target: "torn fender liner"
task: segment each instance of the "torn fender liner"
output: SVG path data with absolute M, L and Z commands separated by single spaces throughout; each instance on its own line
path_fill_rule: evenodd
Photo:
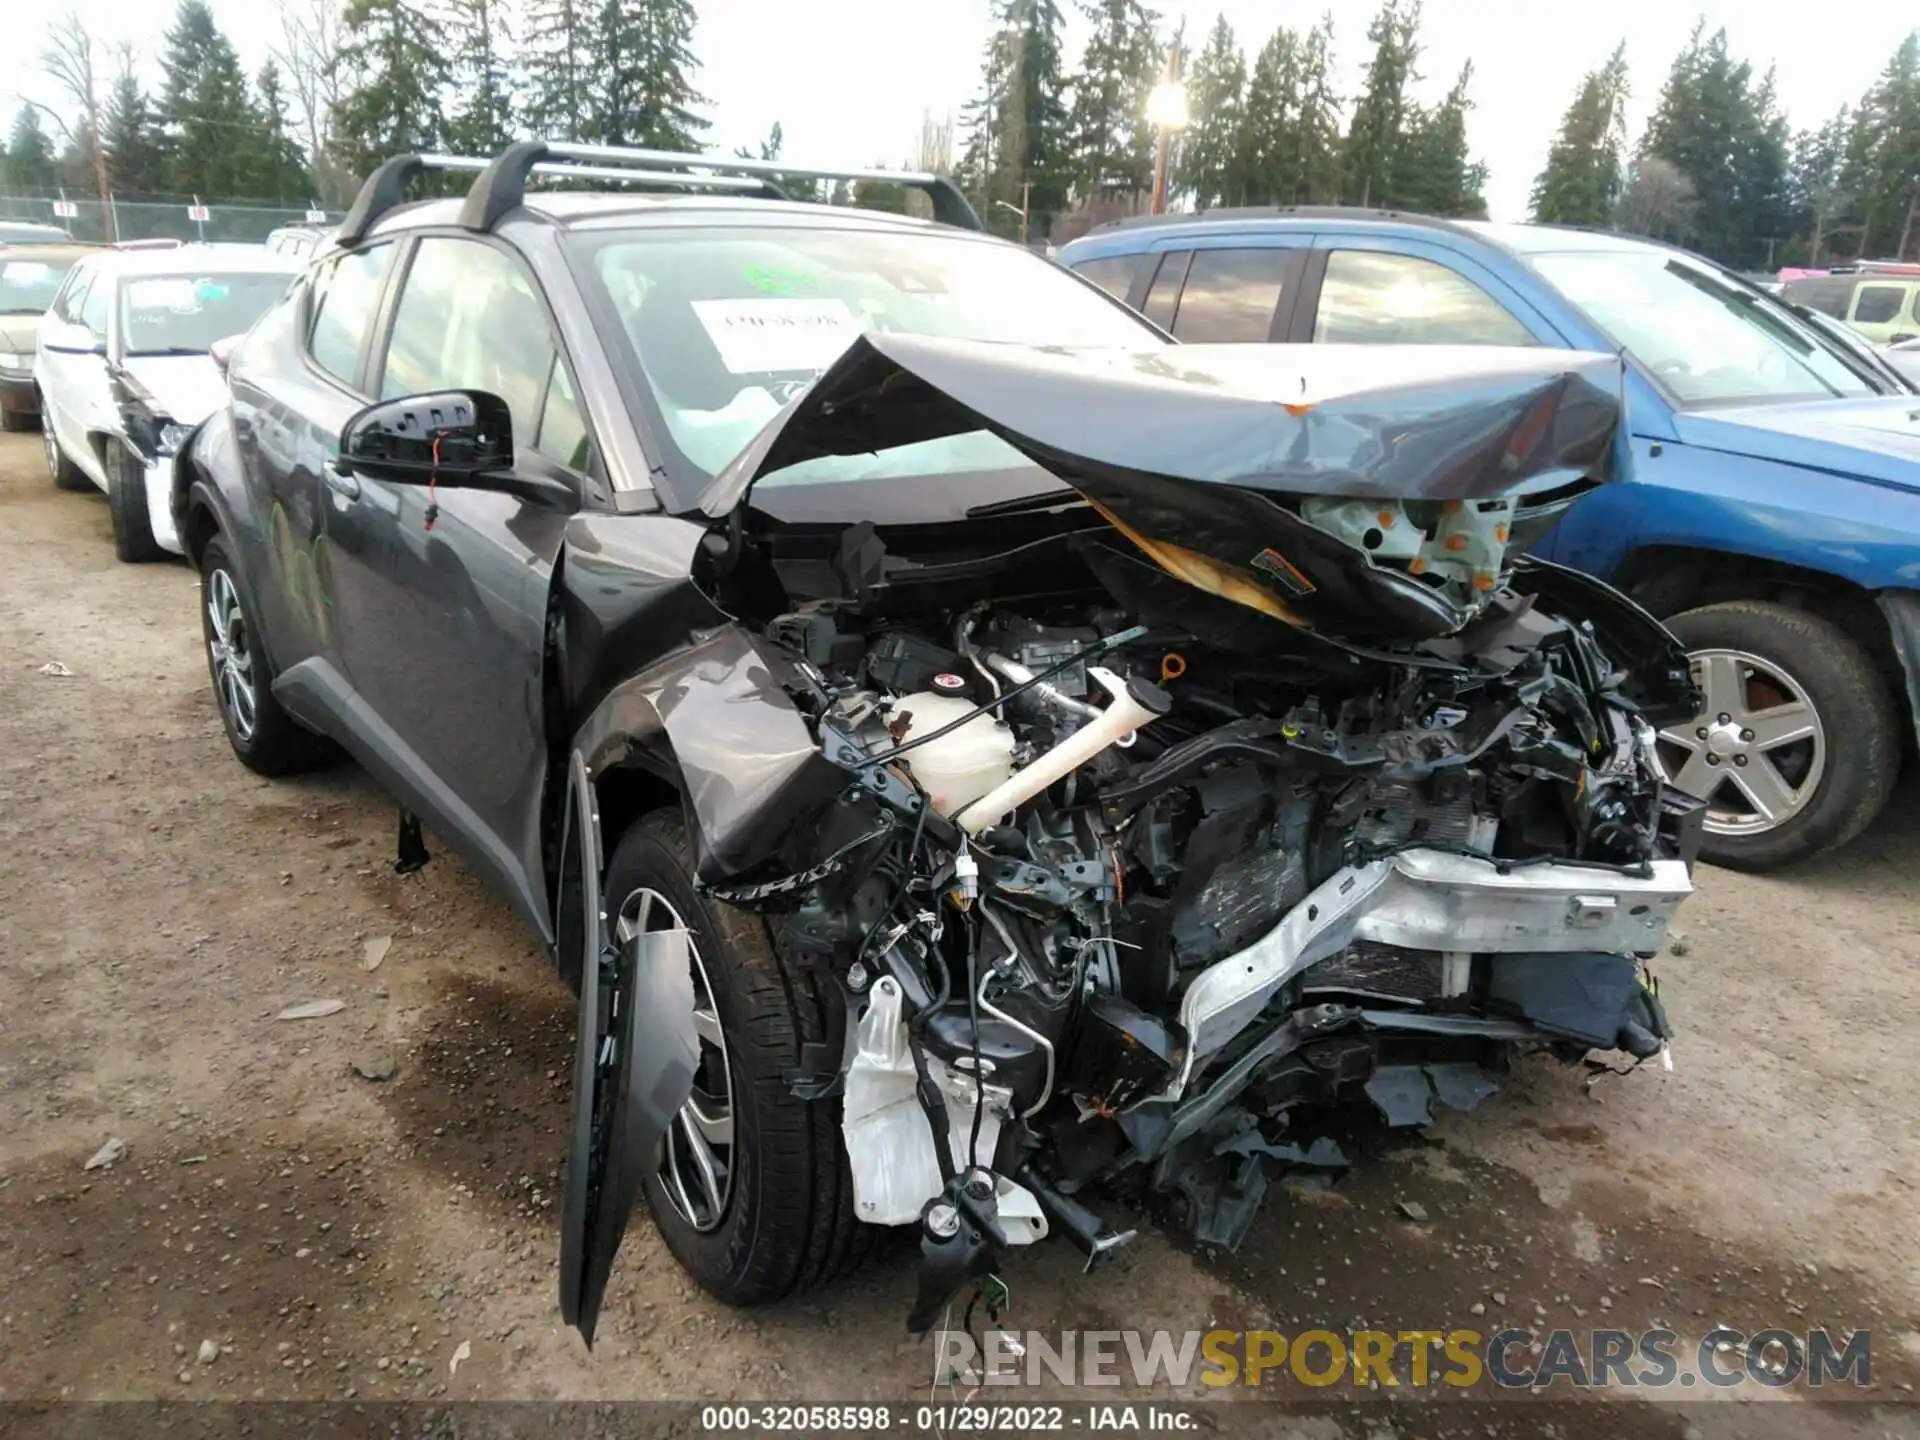
M 831 799 L 851 783 L 850 774 L 824 757 L 812 731 L 784 685 L 795 673 L 794 663 L 781 649 L 738 627 L 727 624 L 611 689 L 580 727 L 575 743 L 594 777 L 608 767 L 637 760 L 679 781 L 698 850 L 697 877 L 710 885 L 747 876 L 808 833 Z
M 563 1320 L 577 1327 L 590 1348 L 611 1268 L 646 1169 L 654 1162 L 663 1135 L 690 1095 L 698 1054 L 689 942 L 686 931 L 641 932 L 617 948 L 610 944 L 599 881 L 597 826 L 581 756 L 572 756 L 574 816 L 583 838 L 582 895 L 590 957 L 581 978 L 573 1106 L 562 1217 L 561 1302 Z

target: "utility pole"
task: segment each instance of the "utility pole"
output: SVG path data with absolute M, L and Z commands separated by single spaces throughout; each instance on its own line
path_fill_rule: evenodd
M 1173 132 L 1185 126 L 1188 119 L 1185 94 L 1180 79 L 1179 64 L 1181 41 L 1177 33 L 1169 49 L 1162 77 L 1149 97 L 1147 118 L 1154 124 L 1157 134 L 1151 208 L 1153 214 L 1165 214 L 1170 145 Z
M 1029 236 L 1030 201 L 1031 181 L 1022 181 L 1021 221 L 1020 239 L 1023 247 L 1028 244 Z

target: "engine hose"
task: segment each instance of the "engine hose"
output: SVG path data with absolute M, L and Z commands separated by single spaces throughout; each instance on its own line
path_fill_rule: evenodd
M 1055 1075 L 1055 1052 L 1052 1043 L 1037 1031 L 996 1007 L 987 999 L 986 990 L 994 968 L 988 967 L 986 973 L 978 977 L 977 1002 L 979 1009 L 1031 1039 L 1044 1050 L 1046 1059 L 1045 1078 L 1041 1092 L 1035 1103 L 1021 1114 L 1022 1119 L 1031 1118 L 1045 1106 L 1051 1097 Z M 995 911 L 982 902 L 975 906 L 986 918 L 1008 950 L 1008 958 L 1018 961 L 1020 949 Z M 977 1017 L 975 1023 L 977 1041 Z

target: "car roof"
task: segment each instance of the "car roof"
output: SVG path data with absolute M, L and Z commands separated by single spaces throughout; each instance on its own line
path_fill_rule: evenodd
M 1643 238 L 1574 227 L 1450 219 L 1390 210 L 1331 206 L 1323 207 L 1266 207 L 1225 209 L 1180 216 L 1134 217 L 1097 228 L 1062 250 L 1131 253 L 1147 240 L 1168 235 L 1258 233 L 1279 230 L 1318 230 L 1334 223 L 1351 230 L 1425 236 L 1441 233 L 1480 242 L 1519 257 L 1550 253 L 1597 252 L 1665 252 L 1672 248 Z M 1115 243 L 1127 235 L 1144 242 L 1139 246 Z
M 932 232 L 977 239 L 998 239 L 992 236 L 891 212 L 806 202 L 711 195 L 642 194 L 581 191 L 554 191 L 529 193 L 518 213 L 568 229 L 597 229 L 654 224 L 693 224 L 790 228 L 795 226 L 892 229 L 912 233 Z M 458 198 L 421 201 L 394 208 L 372 225 L 371 234 L 401 233 L 420 228 L 457 225 L 465 202 Z
M 43 260 L 76 261 L 100 252 L 102 247 L 84 242 L 35 242 L 6 245 L 4 259 L 9 262 L 19 260 Z
M 256 272 L 293 275 L 305 267 L 297 258 L 271 251 L 258 244 L 215 242 L 193 243 L 167 249 L 107 251 L 91 258 L 88 263 L 95 273 L 109 273 L 124 277 L 187 275 L 205 272 L 210 266 L 228 272 Z

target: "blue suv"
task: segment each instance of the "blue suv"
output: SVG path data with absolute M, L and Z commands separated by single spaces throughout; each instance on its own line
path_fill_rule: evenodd
M 1538 226 L 1443 221 L 1375 210 L 1268 208 L 1116 222 L 1062 248 L 1057 260 L 1185 341 L 1546 346 L 1620 352 L 1628 362 L 1622 484 L 1598 487 L 1572 505 L 1533 550 L 1611 581 L 1662 618 L 1690 652 L 1707 707 L 1691 722 L 1659 733 L 1660 762 L 1675 784 L 1710 802 L 1704 857 L 1735 869 L 1767 870 L 1848 842 L 1883 809 L 1912 744 L 1920 696 L 1920 392 L 1886 362 L 1710 261 L 1663 245 L 1602 233 Z

